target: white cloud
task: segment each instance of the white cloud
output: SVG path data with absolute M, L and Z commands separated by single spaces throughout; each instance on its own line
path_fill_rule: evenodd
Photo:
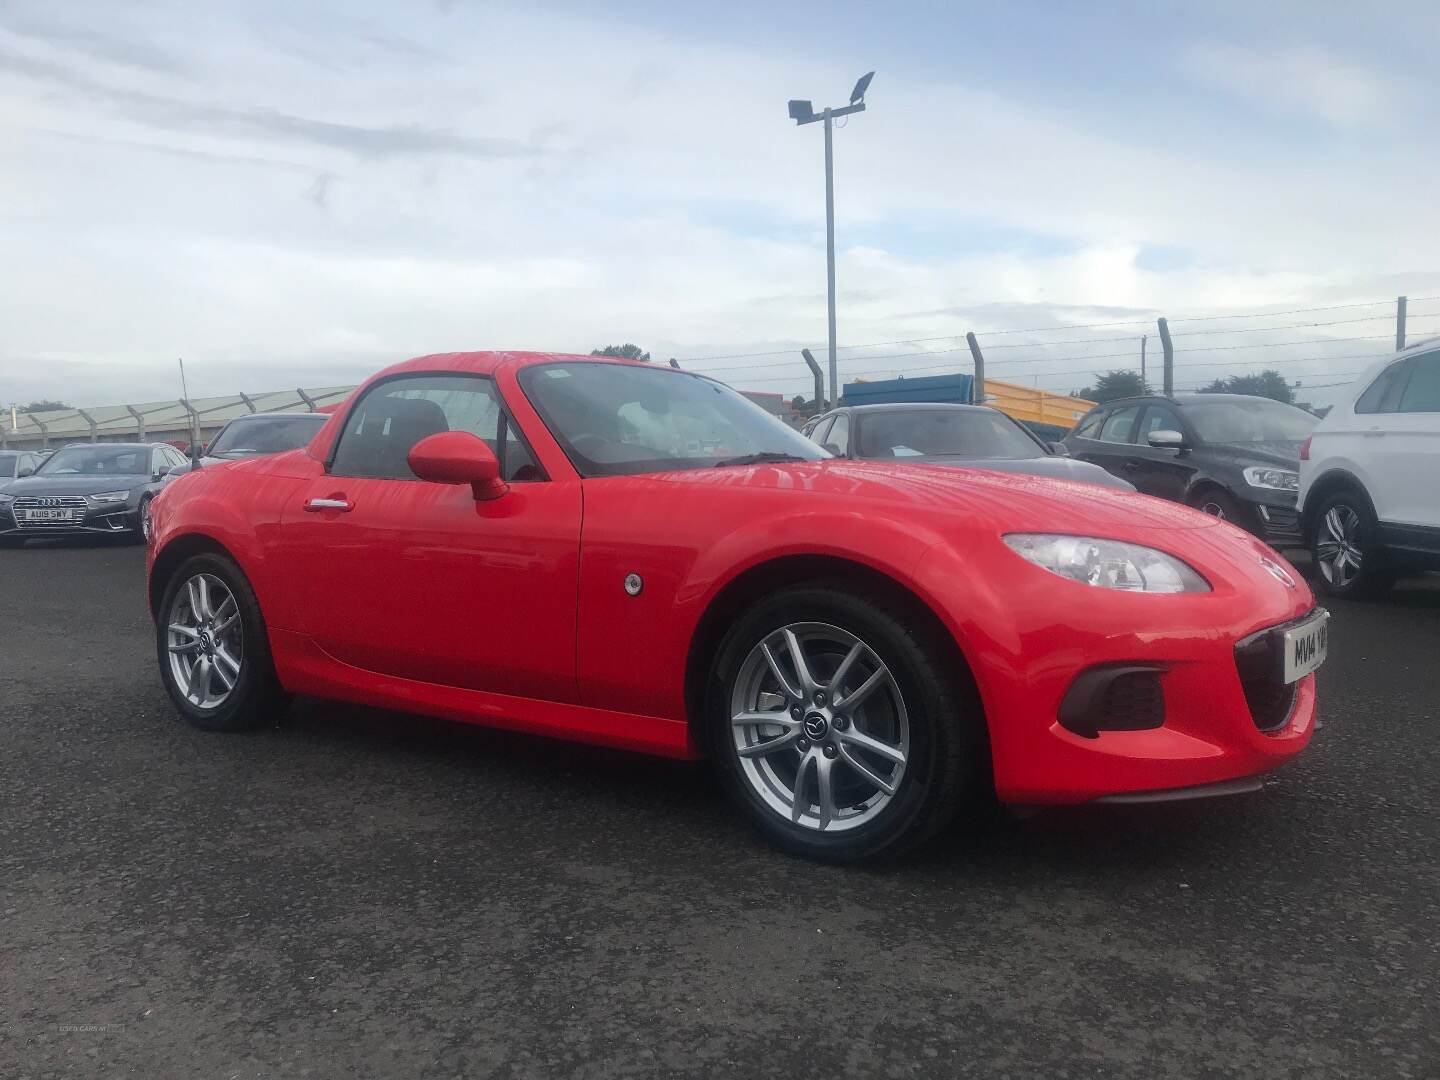
M 0 31 L 0 49 L 26 63 L 0 66 L 0 225 L 7 236 L 0 285 L 0 398 L 65 397 L 84 403 L 168 396 L 176 354 L 208 394 L 347 381 L 401 357 L 451 348 L 526 347 L 585 350 L 610 341 L 635 340 L 659 356 L 698 356 L 816 344 L 825 334 L 819 130 L 789 125 L 783 101 L 810 86 L 848 87 L 854 72 L 812 56 L 683 39 L 541 10 L 404 8 L 365 20 L 337 1 L 322 10 L 203 8 L 177 2 L 130 10 L 97 3 L 71 15 L 84 29 Z M 1439 212 L 1424 169 L 1384 173 L 1384 198 L 1375 189 L 1384 146 L 1363 160 L 1340 147 L 1279 168 L 1219 139 L 1191 140 L 1185 150 L 1143 144 L 1107 123 L 1021 103 L 954 81 L 921 81 L 897 72 L 876 80 L 870 110 L 836 133 L 843 341 L 887 341 L 1001 327 L 1239 307 L 1366 299 L 1397 287 L 1387 274 L 1432 267 Z M 897 239 L 941 221 L 973 221 L 1053 242 L 1039 254 L 1005 244 L 918 253 Z M 1145 269 L 1141 251 L 1158 246 L 1184 253 L 1172 269 Z M 789 370 L 757 366 L 748 381 L 779 389 Z M 788 391 L 807 389 L 798 361 Z M 1400 289 L 1427 289 L 1417 272 Z M 867 226 L 865 247 L 846 241 Z M 609 68 L 595 57 L 632 58 Z
M 1315 47 L 1295 45 L 1272 49 L 1206 43 L 1187 50 L 1182 57 L 1183 67 L 1193 78 L 1239 97 L 1283 112 L 1307 114 L 1332 124 L 1348 126 L 1391 122 L 1390 112 L 1397 100 L 1397 91 L 1391 80 L 1335 53 Z

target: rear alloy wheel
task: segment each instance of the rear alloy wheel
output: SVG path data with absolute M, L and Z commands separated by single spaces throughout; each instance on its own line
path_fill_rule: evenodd
M 911 612 L 898 612 L 886 600 L 820 586 L 802 586 L 779 593 L 742 615 L 722 645 L 714 670 L 709 725 L 713 755 L 732 794 L 762 831 L 791 852 L 836 861 L 849 861 L 901 850 L 927 838 L 954 817 L 964 795 L 978 791 L 985 762 L 982 720 L 969 683 L 954 677 L 954 653 Z
M 208 730 L 240 730 L 264 724 L 284 701 L 270 659 L 267 634 L 253 593 L 239 568 L 224 556 L 205 554 L 188 559 L 173 576 L 164 591 L 157 628 L 157 651 L 163 683 L 176 707 L 190 723 Z
M 1331 595 L 1352 598 L 1373 598 L 1384 594 L 1394 585 L 1394 576 L 1384 564 L 1383 552 L 1377 542 L 1377 522 L 1366 501 L 1349 491 L 1332 496 L 1324 503 L 1315 518 L 1311 533 L 1311 554 L 1323 588 Z

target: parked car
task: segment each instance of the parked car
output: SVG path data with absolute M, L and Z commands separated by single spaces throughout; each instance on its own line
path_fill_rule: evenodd
M 43 459 L 38 453 L 27 451 L 0 451 L 0 484 L 9 479 L 23 478 L 32 474 Z
M 1134 486 L 1097 465 L 1072 459 L 1061 450 L 1041 440 L 1024 425 L 994 408 L 961 404 L 899 403 L 842 407 L 832 410 L 805 427 L 806 436 L 840 458 L 971 467 L 1092 483 L 1134 492 Z
M 185 458 L 165 443 L 97 443 L 65 446 L 46 458 L 31 476 L 0 483 L 0 546 L 21 547 L 27 539 L 81 534 L 128 535 L 140 542 L 147 533 L 151 503 L 166 473 Z
M 245 415 L 231 420 L 204 449 L 203 455 L 192 461 L 186 461 L 169 471 L 162 482 L 162 489 L 179 477 L 199 468 L 234 460 L 288 451 L 304 446 L 324 425 L 329 417 L 318 413 L 291 413 L 274 412 Z
M 1398 575 L 1440 569 L 1440 337 L 1417 344 L 1372 367 L 1315 428 L 1301 450 L 1300 495 L 1302 525 L 1324 590 L 1338 596 L 1379 596 L 1389 589 Z
M 1303 750 L 1316 723 L 1314 670 L 1326 653 L 1326 617 L 1303 582 L 1262 543 L 1200 512 L 1088 484 L 1045 484 L 1006 473 L 836 459 L 723 384 L 686 371 L 616 359 L 520 353 L 447 353 L 399 363 L 367 381 L 307 448 L 197 472 L 156 501 L 147 582 L 161 679 L 179 714 L 201 729 L 232 730 L 267 723 L 288 693 L 319 696 L 684 758 L 710 756 L 743 814 L 788 851 L 845 861 L 897 850 L 937 833 L 970 800 L 989 792 L 1019 805 L 1184 798 L 1259 788 L 1258 776 Z
M 1242 527 L 1277 548 L 1304 546 L 1296 510 L 1300 445 L 1319 421 L 1303 409 L 1266 398 L 1243 395 L 1198 393 L 1126 398 L 1101 405 L 1086 415 L 1064 442 L 1074 457 L 1100 465 L 1133 483 L 1139 491 L 1185 504 Z

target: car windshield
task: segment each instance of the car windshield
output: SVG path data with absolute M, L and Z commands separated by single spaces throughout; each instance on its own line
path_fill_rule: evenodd
M 1045 457 L 1046 450 L 1005 415 L 987 409 L 908 409 L 865 414 L 859 417 L 858 456 L 868 459 L 900 459 L 926 456 L 959 457 L 974 459 L 1004 459 Z
M 308 443 L 329 418 L 321 414 L 301 414 L 294 417 L 267 417 L 239 418 L 229 423 L 207 450 L 207 456 L 234 456 L 277 453 L 300 448 Z
M 120 475 L 131 476 L 148 474 L 151 451 L 148 446 L 136 447 L 105 446 L 104 444 L 66 447 L 54 453 L 36 470 L 36 475 L 54 476 L 59 475 Z
M 1273 401 L 1254 400 L 1250 401 L 1223 401 L 1190 403 L 1185 408 L 1185 415 L 1203 441 L 1215 444 L 1294 442 L 1303 441 L 1319 421 L 1317 417 L 1296 407 Z
M 530 367 L 520 374 L 524 390 L 581 474 L 588 477 L 680 470 L 771 460 L 813 460 L 831 455 L 735 391 L 711 379 L 670 369 L 608 363 L 563 361 Z

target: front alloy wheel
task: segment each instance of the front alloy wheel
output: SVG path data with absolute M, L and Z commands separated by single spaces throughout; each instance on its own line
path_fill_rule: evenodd
M 1394 584 L 1395 574 L 1386 564 L 1383 548 L 1377 542 L 1378 524 L 1365 499 L 1346 491 L 1333 496 L 1321 505 L 1312 525 L 1310 542 L 1312 558 L 1319 572 L 1321 586 L 1331 595 L 1349 598 L 1371 598 L 1383 595 Z
M 747 818 L 774 843 L 795 854 L 838 863 L 897 853 L 925 841 L 952 820 L 962 805 L 989 792 L 984 719 L 972 679 L 953 639 L 929 610 L 898 590 L 849 581 L 821 581 L 781 588 L 737 614 L 712 660 L 704 723 L 709 749 L 722 782 Z
M 171 677 L 176 688 L 186 701 L 198 709 L 216 709 L 226 701 L 240 678 L 244 657 L 243 629 L 236 599 L 224 582 L 214 575 L 201 572 L 189 577 L 174 594 L 167 617 L 168 648 Z
M 274 719 L 285 700 L 270 654 L 268 634 L 255 595 L 242 571 L 230 558 L 218 553 L 204 553 L 190 557 L 169 575 L 157 608 L 156 640 L 158 664 L 163 683 L 175 707 L 189 723 L 209 731 L 234 731 L 257 727 Z
M 849 631 L 825 623 L 786 624 L 755 645 L 743 662 L 731 694 L 732 733 L 742 773 L 756 795 L 796 825 L 821 832 L 851 830 L 877 817 L 895 795 L 905 772 L 909 742 L 909 723 L 905 703 L 892 673 L 874 649 Z

